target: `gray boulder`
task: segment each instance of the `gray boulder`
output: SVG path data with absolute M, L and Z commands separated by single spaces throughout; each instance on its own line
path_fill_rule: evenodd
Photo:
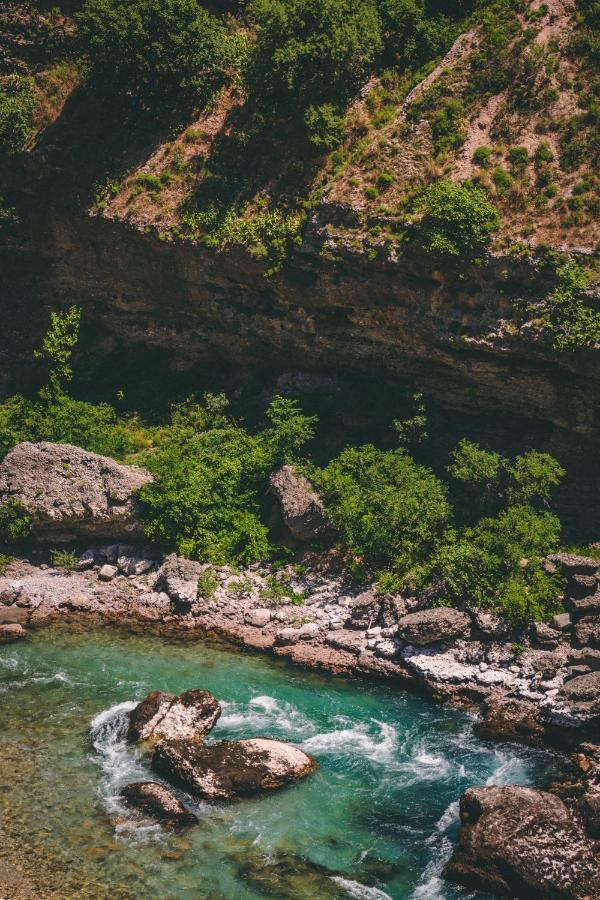
M 470 632 L 471 620 L 464 612 L 448 607 L 438 607 L 409 614 L 401 618 L 398 623 L 398 636 L 410 644 L 421 646 L 465 636 Z
M 329 538 L 333 536 L 334 531 L 327 518 L 323 502 L 310 483 L 305 477 L 296 473 L 292 466 L 285 466 L 270 476 L 271 490 L 277 499 L 284 524 L 295 539 L 303 542 Z
M 525 787 L 511 785 L 469 788 L 463 795 L 460 802 L 461 826 L 456 847 L 444 870 L 444 877 L 476 889 L 531 900 L 581 900 L 598 896 L 600 889 L 600 870 L 591 845 L 581 827 L 573 818 L 562 800 L 552 794 Z
M 40 540 L 59 542 L 71 541 L 81 538 L 120 538 L 140 534 L 142 530 L 136 493 L 153 479 L 145 469 L 119 464 L 113 460 L 66 444 L 24 442 L 12 449 L 0 464 L 0 506 L 7 501 L 15 501 L 32 520 L 35 537 Z
M 170 598 L 178 612 L 188 612 L 196 602 L 198 594 L 198 579 L 205 567 L 200 563 L 172 554 L 166 557 L 157 575 L 154 587 L 158 591 L 164 591 Z
M 199 740 L 213 728 L 221 713 L 221 706 L 208 690 L 191 689 L 178 696 L 167 692 L 155 691 L 151 693 L 129 713 L 128 741 L 137 741 L 178 740 L 182 739 Z
M 140 782 L 126 785 L 121 792 L 121 797 L 125 804 L 167 825 L 175 827 L 193 825 L 198 823 L 198 818 L 182 804 L 172 792 L 162 785 L 154 782 Z
M 575 626 L 575 637 L 578 644 L 583 647 L 587 647 L 600 648 L 600 615 L 582 618 Z
M 600 568 L 600 562 L 591 558 L 564 552 L 552 554 L 546 558 L 560 568 L 568 577 L 572 576 L 581 575 L 587 576 L 596 574 Z
M 162 776 L 183 786 L 192 793 L 209 800 L 231 799 L 256 793 L 264 790 L 278 788 L 307 776 L 315 770 L 316 764 L 314 760 L 298 748 L 280 741 L 263 738 L 253 738 L 245 740 L 222 740 L 209 745 L 187 741 L 163 741 L 156 746 L 152 761 L 152 768 Z

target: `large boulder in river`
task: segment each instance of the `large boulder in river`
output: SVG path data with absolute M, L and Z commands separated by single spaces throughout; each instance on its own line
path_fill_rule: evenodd
M 167 825 L 174 826 L 185 826 L 197 824 L 198 820 L 197 816 L 186 808 L 172 792 L 162 785 L 154 782 L 140 782 L 126 785 L 121 792 L 121 797 L 125 804 Z
M 151 475 L 142 468 L 122 465 L 109 458 L 66 444 L 24 442 L 9 452 L 0 465 L 0 506 L 7 501 L 15 502 L 32 520 L 35 538 L 57 542 L 87 538 L 112 539 L 127 538 L 142 532 L 142 524 L 138 516 L 137 491 L 152 480 Z
M 253 738 L 244 740 L 222 740 L 210 745 L 185 741 L 167 741 L 159 743 L 155 748 L 152 764 L 154 771 L 166 778 L 181 785 L 194 794 L 209 800 L 231 799 L 253 794 L 268 789 L 278 788 L 307 776 L 315 770 L 316 762 L 301 750 L 284 742 L 263 738 Z
M 17 623 L 10 623 L 8 624 L 0 624 L 0 644 L 5 644 L 17 641 L 27 637 L 27 633 L 21 625 Z
M 512 785 L 470 788 L 463 795 L 460 802 L 461 827 L 454 852 L 443 873 L 446 878 L 476 889 L 532 900 L 575 900 L 598 897 L 600 889 L 600 870 L 589 841 L 563 802 L 553 794 L 525 787 Z
M 151 693 L 129 713 L 128 741 L 137 741 L 178 740 L 182 739 L 199 740 L 213 728 L 221 713 L 221 706 L 209 691 L 197 689 L 191 689 L 178 696 L 167 692 L 155 691 Z
M 400 618 L 398 622 L 398 636 L 410 644 L 421 646 L 466 636 L 470 632 L 471 620 L 464 612 L 448 607 L 438 607 L 408 614 Z
M 297 474 L 292 466 L 287 465 L 271 475 L 270 480 L 271 489 L 277 498 L 284 524 L 295 539 L 299 541 L 310 541 L 333 537 L 333 529 L 327 518 L 323 502 L 310 483 L 304 476 Z

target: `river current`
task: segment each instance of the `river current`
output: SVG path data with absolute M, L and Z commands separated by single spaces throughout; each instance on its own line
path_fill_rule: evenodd
M 270 658 L 221 645 L 106 628 L 86 633 L 55 626 L 38 632 L 27 642 L 0 647 L 0 815 L 7 844 L 42 897 L 129 900 L 229 900 L 267 898 L 310 900 L 337 898 L 440 900 L 482 896 L 445 883 L 439 875 L 458 832 L 458 797 L 471 784 L 520 783 L 543 787 L 560 772 L 560 760 L 548 753 L 478 741 L 472 734 L 473 715 L 412 696 L 395 687 L 307 672 Z M 290 740 L 319 760 L 317 774 L 287 789 L 231 804 L 200 804 L 179 793 L 200 817 L 199 827 L 172 834 L 157 825 L 142 824 L 118 802 L 119 787 L 131 781 L 153 779 L 146 755 L 124 743 L 126 712 L 152 689 L 180 692 L 192 687 L 207 688 L 222 702 L 223 714 L 209 738 L 267 736 Z

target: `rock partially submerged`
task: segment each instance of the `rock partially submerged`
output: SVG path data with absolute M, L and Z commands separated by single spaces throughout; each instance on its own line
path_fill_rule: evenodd
M 467 635 L 470 631 L 471 623 L 469 616 L 458 610 L 447 607 L 439 607 L 408 614 L 398 620 L 398 636 L 409 643 L 418 646 L 422 646 Z
M 18 445 L 9 452 L 0 465 L 0 505 L 8 501 L 15 502 L 32 521 L 35 537 L 40 540 L 49 540 L 57 542 L 73 541 L 82 538 L 108 538 L 115 539 L 140 534 L 142 530 L 136 492 L 153 479 L 146 470 L 137 467 L 121 465 L 111 459 L 67 444 L 39 443 L 24 442 Z
M 194 825 L 198 823 L 198 817 L 186 808 L 173 793 L 162 785 L 155 782 L 140 782 L 126 785 L 121 792 L 121 797 L 125 804 L 162 823 L 174 827 Z
M 185 740 L 198 741 L 213 728 L 221 713 L 221 706 L 209 691 L 197 689 L 190 689 L 179 696 L 161 691 L 155 691 L 151 693 L 129 713 L 128 741 Z
M 278 501 L 283 521 L 292 536 L 299 541 L 310 541 L 333 537 L 333 529 L 327 518 L 323 502 L 310 483 L 304 476 L 297 474 L 292 466 L 287 465 L 271 475 L 270 482 L 271 488 Z
M 460 802 L 461 827 L 456 848 L 444 871 L 444 877 L 472 888 L 533 900 L 580 900 L 598 897 L 600 890 L 600 869 L 594 855 L 592 845 L 561 799 L 547 792 L 511 785 L 467 789 Z
M 0 624 L 0 644 L 5 644 L 14 642 L 23 639 L 27 637 L 27 633 L 21 625 L 17 623 L 12 623 L 8 624 Z
M 183 786 L 191 792 L 207 800 L 227 800 L 253 794 L 263 790 L 279 788 L 296 781 L 312 773 L 316 767 L 316 762 L 301 750 L 284 742 L 263 738 L 253 738 L 245 740 L 223 740 L 210 745 L 188 741 L 163 741 L 156 746 L 152 761 L 153 770 L 170 780 Z

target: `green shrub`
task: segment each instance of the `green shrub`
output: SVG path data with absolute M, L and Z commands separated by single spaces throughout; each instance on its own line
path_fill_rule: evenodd
M 387 172 L 381 172 L 377 177 L 377 185 L 380 190 L 384 191 L 391 186 L 394 182 L 395 178 L 391 173 Z
M 324 495 L 329 516 L 348 547 L 373 570 L 391 568 L 403 574 L 425 557 L 449 521 L 450 511 L 444 486 L 429 469 L 419 465 L 403 450 L 381 451 L 370 445 L 346 449 L 325 467 L 311 472 L 311 478 Z
M 148 537 L 166 548 L 175 548 L 180 553 L 220 565 L 232 562 L 246 564 L 269 557 L 273 549 L 267 528 L 261 520 L 261 503 L 267 492 L 269 473 L 285 461 L 291 462 L 313 433 L 314 419 L 304 416 L 294 401 L 276 397 L 266 412 L 271 425 L 254 436 L 233 421 L 220 416 L 208 430 L 200 431 L 179 422 L 172 432 L 168 431 L 162 445 L 148 456 L 146 464 L 154 476 L 154 482 L 144 487 L 140 493 L 144 508 L 145 531 Z
M 573 261 L 569 261 L 556 269 L 556 286 L 546 301 L 543 311 L 544 323 L 550 333 L 555 348 L 561 350 L 572 350 L 592 346 L 600 342 L 600 309 L 595 301 L 586 297 L 585 290 L 589 283 L 589 276 L 585 269 Z
M 482 251 L 489 242 L 492 234 L 499 227 L 499 219 L 497 211 L 487 198 L 484 192 L 474 187 L 455 184 L 449 181 L 439 180 L 424 190 L 418 199 L 417 205 L 423 212 L 419 230 L 419 241 L 430 252 L 444 256 L 472 256 Z
M 52 564 L 55 568 L 59 568 L 68 571 L 75 571 L 80 557 L 76 552 L 63 549 L 52 550 L 50 555 Z
M 480 146 L 475 149 L 473 156 L 473 162 L 477 165 L 481 167 L 487 167 L 491 160 L 492 153 L 491 148 L 484 146 Z
M 457 24 L 449 18 L 454 14 L 459 20 L 465 9 L 461 3 L 446 5 L 448 12 L 441 13 L 437 11 L 438 4 L 425 4 L 416 0 L 378 0 L 382 19 L 385 48 L 392 63 L 400 62 L 402 67 L 415 66 L 444 53 L 448 49 L 458 32 Z
M 544 142 L 545 143 L 540 143 L 536 149 L 534 156 L 534 162 L 536 167 L 542 164 L 552 162 L 554 159 L 554 154 L 549 144 Z
M 512 175 L 501 167 L 496 167 L 492 172 L 492 180 L 499 196 L 505 196 L 514 183 L 514 179 Z
M 107 93 L 125 95 L 136 99 L 144 106 L 175 106 L 197 99 L 206 100 L 225 78 L 225 72 L 231 60 L 228 34 L 219 20 L 194 0 L 87 0 L 82 10 L 76 16 L 81 45 L 89 60 L 91 78 L 98 89 Z
M 460 148 L 466 139 L 466 133 L 462 125 L 464 114 L 464 110 L 462 102 L 454 97 L 446 100 L 443 106 L 435 112 L 431 121 L 434 152 L 437 155 L 447 151 Z
M 523 146 L 514 146 L 509 148 L 508 155 L 510 164 L 514 171 L 520 174 L 525 170 L 529 162 L 529 153 L 527 148 Z
M 34 132 L 33 118 L 37 103 L 34 78 L 15 74 L 11 75 L 0 81 L 0 154 L 13 155 L 23 150 L 27 141 Z
M 32 519 L 15 499 L 9 498 L 0 505 L 0 543 L 10 544 L 16 544 L 26 539 L 31 535 L 32 529 Z
M 364 189 L 364 194 L 366 199 L 373 200 L 379 198 L 379 189 L 375 186 L 370 186 Z
M 249 74 L 249 81 L 254 97 L 262 103 L 271 104 L 287 114 L 294 109 L 302 111 L 325 104 L 343 105 L 368 74 L 382 46 L 380 21 L 374 0 L 255 0 L 248 5 L 248 12 L 259 25 L 257 45 Z
M 322 104 L 318 106 L 310 105 L 304 113 L 304 119 L 308 134 L 309 142 L 319 150 L 328 151 L 338 146 L 342 141 L 344 136 L 345 118 L 342 110 L 332 104 Z
M 205 599 L 210 600 L 215 596 L 216 591 L 219 586 L 219 580 L 213 568 L 209 567 L 199 574 L 197 588 L 197 595 Z
M 557 548 L 559 542 L 560 521 L 550 513 L 539 513 L 527 506 L 512 506 L 493 518 L 486 518 L 461 533 L 450 531 L 426 564 L 417 571 L 415 579 L 416 586 L 435 585 L 441 596 L 455 606 L 470 605 L 495 608 L 510 623 L 521 626 L 529 622 L 547 618 L 559 610 L 562 584 L 560 578 L 546 574 L 540 564 L 539 558 Z

